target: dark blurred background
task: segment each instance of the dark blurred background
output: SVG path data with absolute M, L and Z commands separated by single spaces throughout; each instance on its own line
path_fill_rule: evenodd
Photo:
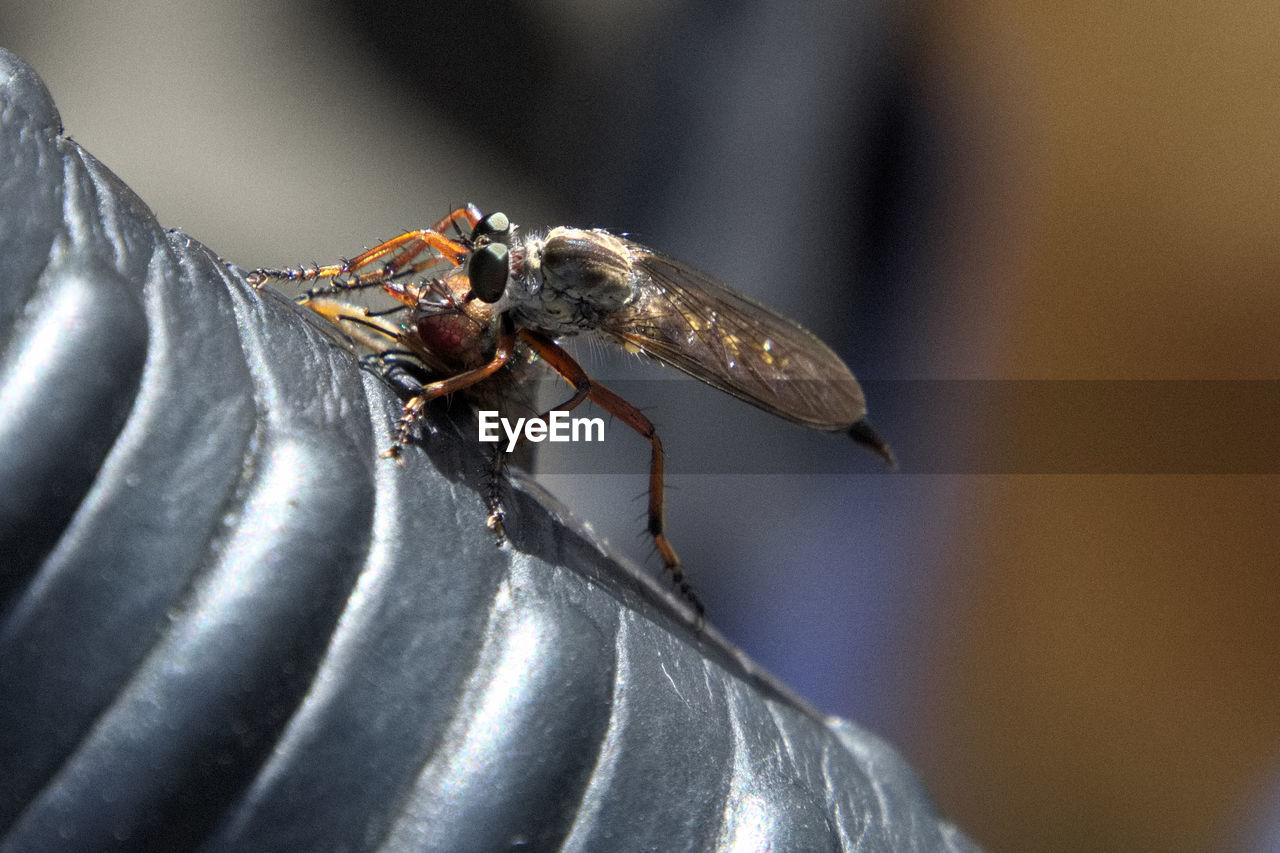
M 1272 4 L 1099 3 L 1058 7 L 993 0 L 978 3 L 534 2 L 458 4 L 258 2 L 0 3 L 0 43 L 29 60 L 51 88 L 69 133 L 128 182 L 159 215 L 245 267 L 331 260 L 435 219 L 467 199 L 529 226 L 608 226 L 709 271 L 812 328 L 868 382 L 872 421 L 898 448 L 905 472 L 888 476 L 838 439 L 794 428 L 709 389 L 688 399 L 685 381 L 636 384 L 678 471 L 669 492 L 670 533 L 720 629 L 823 710 L 852 718 L 894 741 L 922 773 L 946 812 L 992 850 L 1279 850 L 1280 786 L 1280 481 L 1274 473 L 1073 472 L 1041 467 L 919 464 L 940 446 L 990 459 L 1023 433 L 1022 421 L 1001 409 L 935 409 L 913 380 L 1280 380 L 1280 85 L 1280 16 Z M 645 446 L 615 425 L 607 444 L 633 474 L 590 474 L 554 451 L 541 460 L 546 485 L 621 550 L 641 560 Z M 1106 406 L 1089 407 L 1031 444 L 1090 446 L 1092 430 L 1123 430 Z M 1257 386 L 1271 405 L 1198 436 L 1207 449 L 1275 429 L 1275 384 Z M 615 354 L 576 348 L 598 378 L 666 377 Z M 1174 407 L 1205 418 L 1195 382 L 1182 382 Z M 840 474 L 813 473 L 838 457 Z

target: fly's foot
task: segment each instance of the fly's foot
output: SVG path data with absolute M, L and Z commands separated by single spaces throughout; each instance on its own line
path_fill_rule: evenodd
M 397 422 L 393 443 L 387 450 L 382 452 L 381 458 L 387 458 L 394 459 L 403 464 L 402 453 L 403 448 L 409 444 L 413 427 L 418 420 L 427 401 L 426 397 L 420 395 L 414 397 L 405 403 L 400 417 Z
M 405 463 L 403 455 L 403 444 L 396 442 L 379 454 L 380 458 L 393 460 L 399 465 L 403 467 Z
M 672 566 L 667 566 L 667 570 L 671 575 L 673 583 L 677 588 L 681 596 L 694 612 L 697 624 L 700 629 L 705 625 L 705 608 L 691 585 L 686 578 L 679 564 Z
M 271 280 L 292 281 L 308 281 L 332 276 L 338 268 L 333 266 L 323 267 L 317 264 L 312 264 L 284 269 L 278 269 L 258 268 L 250 272 L 245 280 L 255 289 L 259 289 Z
M 506 538 L 504 522 L 505 520 L 505 512 L 501 506 L 496 506 L 491 508 L 486 520 L 486 525 L 496 536 L 496 543 L 500 546 L 504 543 Z
M 705 623 L 705 608 L 691 585 L 687 580 L 680 561 L 664 532 L 652 528 L 650 532 L 653 537 L 654 543 L 664 563 L 664 567 L 671 577 L 672 582 L 679 592 L 681 597 L 688 603 L 695 613 L 697 624 L 700 629 Z

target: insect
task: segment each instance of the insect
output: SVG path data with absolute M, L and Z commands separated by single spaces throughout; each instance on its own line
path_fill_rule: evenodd
M 485 214 L 468 204 L 428 228 L 408 232 L 335 265 L 253 270 L 248 281 L 257 288 L 271 280 L 319 283 L 298 300 L 340 327 L 375 353 L 387 377 L 407 395 L 387 457 L 399 457 L 429 400 L 465 389 L 475 399 L 508 397 L 541 361 L 573 387 L 572 395 L 552 411 L 570 411 L 589 399 L 650 442 L 648 530 L 671 580 L 701 617 L 703 610 L 666 535 L 663 495 L 663 446 L 651 421 L 637 408 L 589 376 L 556 341 L 588 333 L 662 362 L 773 414 L 814 429 L 844 433 L 894 466 L 892 450 L 867 422 L 863 391 L 845 363 L 806 329 L 678 261 L 606 230 L 563 227 L 523 235 L 504 213 Z M 394 298 L 401 321 L 334 297 L 342 293 L 377 288 Z M 488 497 L 490 527 L 502 535 L 502 509 L 496 491 Z

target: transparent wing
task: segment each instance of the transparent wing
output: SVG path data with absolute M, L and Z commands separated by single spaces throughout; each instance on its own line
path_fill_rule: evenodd
M 639 294 L 626 308 L 608 315 L 599 331 L 707 383 L 779 416 L 819 429 L 830 430 L 847 428 L 865 414 L 864 394 L 853 375 L 837 355 L 806 329 L 680 262 L 627 240 L 637 274 Z

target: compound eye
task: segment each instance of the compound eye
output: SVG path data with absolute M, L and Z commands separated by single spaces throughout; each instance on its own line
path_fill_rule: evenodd
M 509 249 L 502 243 L 491 243 L 472 253 L 467 261 L 466 270 L 471 286 L 472 293 L 483 302 L 492 304 L 500 300 L 504 294 L 509 272 Z
M 474 227 L 472 235 L 473 242 L 483 238 L 490 241 L 504 243 L 508 241 L 511 235 L 512 227 L 510 220 L 504 213 L 496 212 L 482 218 Z

